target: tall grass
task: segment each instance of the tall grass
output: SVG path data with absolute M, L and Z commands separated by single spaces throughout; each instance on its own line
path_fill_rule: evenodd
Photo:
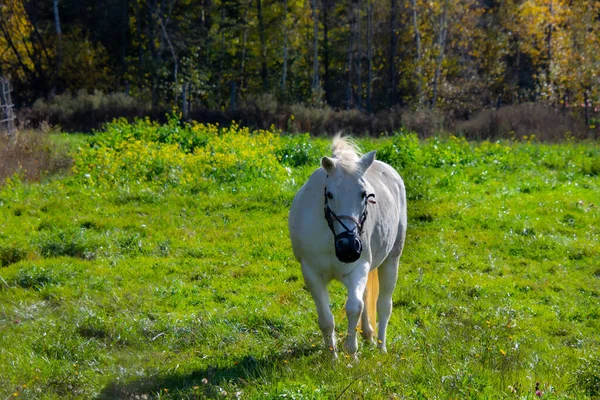
M 50 132 L 49 128 L 40 130 L 18 130 L 14 137 L 7 137 L 0 134 L 0 186 L 7 178 L 16 177 L 29 181 L 38 181 L 45 176 L 53 175 L 61 171 L 67 171 L 71 164 L 71 159 L 68 153 L 68 148 L 63 145 L 58 145 L 49 138 Z

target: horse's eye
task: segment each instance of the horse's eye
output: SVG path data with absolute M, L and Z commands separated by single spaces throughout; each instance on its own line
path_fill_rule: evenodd
M 327 195 L 328 199 L 333 199 L 333 195 L 329 192 L 327 192 Z
M 361 197 L 364 199 L 366 197 L 367 193 L 368 192 L 364 191 L 361 193 Z

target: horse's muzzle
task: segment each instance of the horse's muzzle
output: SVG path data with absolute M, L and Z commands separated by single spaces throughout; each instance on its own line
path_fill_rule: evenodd
M 336 256 L 341 262 L 346 263 L 351 263 L 359 259 L 362 251 L 362 244 L 360 238 L 353 232 L 346 231 L 337 235 L 334 240 Z

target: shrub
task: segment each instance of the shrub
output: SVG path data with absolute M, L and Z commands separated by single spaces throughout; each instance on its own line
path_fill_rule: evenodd
M 109 94 L 96 90 L 90 93 L 82 89 L 74 95 L 69 93 L 58 95 L 48 99 L 38 99 L 31 108 L 21 109 L 18 114 L 19 120 L 23 123 L 28 122 L 34 129 L 44 123 L 61 126 L 61 130 L 69 132 L 78 131 L 90 131 L 109 121 L 119 117 L 126 117 L 130 119 L 137 117 L 147 116 L 153 114 L 150 105 L 123 93 L 115 93 Z M 159 110 L 155 110 L 160 115 Z
M 241 128 L 236 125 L 222 130 L 217 125 L 181 124 L 176 120 L 162 127 L 148 120 L 139 120 L 132 124 L 120 120 L 107 126 L 107 131 L 99 135 L 90 148 L 82 150 L 75 158 L 74 172 L 77 178 L 86 181 L 89 186 L 128 187 L 135 185 L 160 189 L 179 187 L 189 190 L 204 189 L 211 185 L 232 184 L 247 184 L 256 180 L 282 178 L 286 171 L 278 161 L 275 153 L 279 146 L 279 136 L 272 132 L 260 131 L 250 134 L 249 128 Z
M 250 183 L 255 180 L 270 179 L 282 179 L 286 171 L 278 161 L 275 153 L 279 145 L 279 136 L 269 131 L 257 131 L 251 134 L 249 128 L 243 128 L 233 125 L 232 127 L 224 131 L 219 135 L 213 135 L 205 147 L 197 149 L 189 159 L 187 166 L 192 175 L 206 179 L 218 184 L 225 183 Z M 206 126 L 202 128 L 209 130 L 216 130 L 215 126 Z
M 191 125 L 182 122 L 177 115 L 171 114 L 168 118 L 166 124 L 161 124 L 148 118 L 140 119 L 130 122 L 123 118 L 117 119 L 105 125 L 102 131 L 97 133 L 95 137 L 91 139 L 91 144 L 95 146 L 102 146 L 114 148 L 119 146 L 126 141 L 133 141 L 137 140 L 147 142 L 153 142 L 165 144 L 173 144 L 178 146 L 184 153 L 191 153 L 198 147 L 204 147 L 208 141 L 208 132 L 203 125 L 195 123 Z
M 42 177 L 66 170 L 71 165 L 72 161 L 68 154 L 66 147 L 58 145 L 49 140 L 49 131 L 46 129 L 38 131 L 25 131 L 21 130 L 12 138 L 0 136 L 0 184 L 4 183 L 7 178 L 17 175 L 22 179 L 29 181 L 39 181 Z
M 290 112 L 291 112 L 290 119 L 291 119 L 290 128 L 293 132 L 309 132 L 313 134 L 326 134 L 328 130 L 327 124 L 332 116 L 333 112 L 330 107 L 317 108 L 305 106 L 301 104 L 291 105 Z
M 321 158 L 328 153 L 328 149 L 323 146 L 318 146 L 316 140 L 310 140 L 308 134 L 297 134 L 295 135 L 288 135 L 281 138 L 281 144 L 275 153 L 279 161 L 284 165 L 291 167 L 298 167 L 308 165 L 318 165 Z
M 379 147 L 377 151 L 377 159 L 378 159 L 391 165 L 398 169 L 403 169 L 411 164 L 419 162 L 420 163 L 421 154 L 422 152 L 417 135 L 413 133 L 400 132 L 391 138 L 392 139 Z
M 581 120 L 566 112 L 540 104 L 530 103 L 504 107 L 497 110 L 484 110 L 478 113 L 470 120 L 457 123 L 456 130 L 469 139 L 477 139 L 518 138 L 533 135 L 541 141 L 560 141 L 568 137 L 585 138 L 589 135 L 589 130 Z
M 267 93 L 265 94 L 261 94 L 249 95 L 244 98 L 240 101 L 240 109 L 245 110 L 249 112 L 256 112 L 263 115 L 273 115 L 277 113 L 278 109 L 278 103 L 276 97 L 271 94 Z
M 474 153 L 470 145 L 465 138 L 453 136 L 451 136 L 447 139 L 441 139 L 438 137 L 429 138 L 426 142 L 424 158 L 423 162 L 427 165 L 432 167 L 439 168 L 445 166 L 450 166 L 463 165 L 467 164 L 475 159 Z
M 433 110 L 426 108 L 416 110 L 405 110 L 401 111 L 401 116 L 402 126 L 406 129 L 417 133 L 420 137 L 424 138 L 431 137 L 443 131 L 448 128 L 445 124 L 445 118 L 443 113 L 438 110 Z

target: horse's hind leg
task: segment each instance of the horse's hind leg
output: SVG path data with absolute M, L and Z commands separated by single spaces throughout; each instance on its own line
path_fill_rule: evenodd
M 373 341 L 374 330 L 376 319 L 376 305 L 379 291 L 378 276 L 378 270 L 371 270 L 368 275 L 366 287 L 363 297 L 364 307 L 361 319 L 361 334 L 367 343 L 372 343 Z
M 334 357 L 337 357 L 336 350 L 336 343 L 334 329 L 334 318 L 329 306 L 329 296 L 325 282 L 320 274 L 314 272 L 314 270 L 307 265 L 303 263 L 302 266 L 303 277 L 307 288 L 311 294 L 315 304 L 318 316 L 318 322 L 324 338 L 325 344 Z
M 379 279 L 379 295 L 377 303 L 377 312 L 379 320 L 378 329 L 378 347 L 385 352 L 386 350 L 386 332 L 392 309 L 392 295 L 395 288 L 398 274 L 398 264 L 400 255 L 395 256 L 390 256 L 378 267 Z

